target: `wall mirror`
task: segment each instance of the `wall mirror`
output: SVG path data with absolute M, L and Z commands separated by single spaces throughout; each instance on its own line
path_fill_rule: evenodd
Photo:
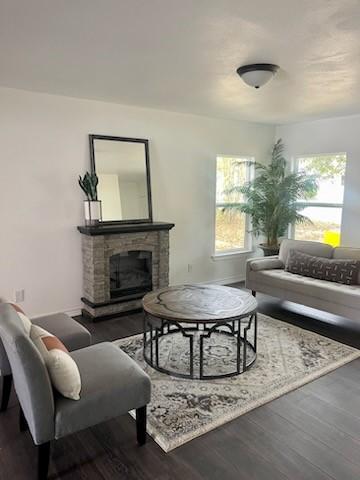
M 89 135 L 91 164 L 92 171 L 96 173 L 99 179 L 98 190 L 98 198 L 102 203 L 102 223 L 131 223 L 152 222 L 151 191 L 149 161 L 148 140 L 98 135 Z

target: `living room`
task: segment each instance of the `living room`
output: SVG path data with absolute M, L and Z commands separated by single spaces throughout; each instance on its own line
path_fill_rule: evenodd
M 239 211 L 244 199 L 233 194 L 242 174 L 251 183 L 271 162 L 274 145 L 282 140 L 286 174 L 315 174 L 317 190 L 306 199 L 297 197 L 297 212 L 311 218 L 303 223 L 289 223 L 274 247 L 286 238 L 319 242 L 313 250 L 290 244 L 290 248 L 328 261 L 325 268 L 331 268 L 337 260 L 345 261 L 353 278 L 358 274 L 360 256 L 335 256 L 340 247 L 360 249 L 360 140 L 360 102 L 357 73 L 360 6 L 355 1 L 329 2 L 259 1 L 153 1 L 57 2 L 4 0 L 0 7 L 0 100 L 2 234 L 0 296 L 5 303 L 16 304 L 34 323 L 60 338 L 79 365 L 82 387 L 79 400 L 54 397 L 59 406 L 73 409 L 76 420 L 59 420 L 64 430 L 45 435 L 33 412 L 39 392 L 25 396 L 35 371 L 14 373 L 17 356 L 1 350 L 9 362 L 1 366 L 1 375 L 14 378 L 1 388 L 11 396 L 0 416 L 0 478 L 28 479 L 37 477 L 48 478 L 61 478 L 226 479 L 328 479 L 359 478 L 360 412 L 359 406 L 360 338 L 358 284 L 311 278 L 301 291 L 301 296 L 274 283 L 275 275 L 300 275 L 289 272 L 286 258 L 272 275 L 253 262 L 268 262 L 261 247 L 267 236 L 254 232 L 254 216 Z M 141 145 L 146 214 L 137 218 L 107 218 L 106 202 L 101 197 L 100 146 Z M 149 291 L 144 302 L 149 350 L 143 359 L 143 291 L 116 302 L 100 273 L 108 271 L 108 257 L 99 268 L 99 247 L 117 256 L 123 252 L 125 236 L 133 246 L 126 249 L 144 251 L 149 241 L 154 265 L 150 290 L 174 288 L 158 305 Z M 94 410 L 82 409 L 87 376 L 103 374 L 95 355 L 118 356 L 119 370 L 105 378 L 112 394 L 93 401 Z M 136 370 L 142 390 L 130 399 L 144 395 L 147 419 L 140 401 L 128 408 L 137 410 L 136 422 L 118 399 L 131 390 L 122 368 L 123 362 Z M 100 177 L 102 219 L 86 218 L 91 206 L 78 181 L 87 174 Z M 160 349 L 169 342 L 170 323 L 185 325 L 190 316 L 196 325 L 193 348 L 193 330 L 178 331 L 182 341 L 171 340 L 173 360 L 159 367 L 167 353 Z M 211 331 L 213 322 L 233 307 L 234 313 L 225 343 L 211 343 L 226 330 Z M 241 173 L 224 188 L 223 167 L 241 164 Z M 80 363 L 89 361 L 81 351 L 93 357 L 92 372 L 81 370 Z M 198 311 L 201 300 L 211 309 L 208 318 Z M 99 407 L 103 404 L 102 418 L 86 423 Z M 248 338 L 242 330 L 240 319 L 249 322 Z M 52 317 L 55 331 L 40 322 Z M 106 294 L 97 297 L 95 279 Z M 309 293 L 306 288 L 323 288 L 325 293 Z M 246 270 L 255 265 L 250 283 Z M 68 343 L 71 330 L 77 339 Z

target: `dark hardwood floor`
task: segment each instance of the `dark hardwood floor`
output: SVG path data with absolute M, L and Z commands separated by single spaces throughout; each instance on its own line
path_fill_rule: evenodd
M 136 446 L 135 425 L 129 414 L 54 443 L 52 449 L 49 479 L 72 479 L 183 480 L 249 480 L 253 479 L 260 480 L 353 480 L 360 479 L 360 363 L 359 359 L 309 384 L 251 412 L 167 454 L 149 437 L 146 446 L 140 447 Z M 12 393 L 11 407 L 6 413 L 0 415 L 0 480 L 35 480 L 36 453 L 29 433 L 20 433 L 18 427 L 18 405 Z M 270 297 L 259 295 L 260 312 L 287 321 L 356 347 L 360 349 L 360 322 L 354 322 L 288 303 L 282 303 Z M 94 342 L 108 341 L 141 332 L 142 318 L 141 313 L 116 319 L 92 324 L 80 319 L 92 333 Z

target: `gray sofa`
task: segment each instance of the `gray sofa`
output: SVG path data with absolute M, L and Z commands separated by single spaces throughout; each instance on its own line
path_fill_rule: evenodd
M 345 285 L 328 281 L 311 278 L 291 273 L 285 270 L 285 265 L 290 249 L 295 249 L 311 255 L 336 259 L 353 259 L 360 260 L 360 248 L 334 247 L 329 245 L 317 242 L 291 240 L 287 239 L 282 241 L 278 256 L 249 259 L 247 263 L 246 282 L 246 287 L 254 292 L 262 292 L 286 300 L 301 304 L 356 320 L 360 320 L 360 277 L 357 285 Z

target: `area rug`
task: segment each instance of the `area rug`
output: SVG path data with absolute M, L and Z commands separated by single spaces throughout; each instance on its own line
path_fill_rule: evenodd
M 185 380 L 160 373 L 150 367 L 144 362 L 142 353 L 143 341 L 142 335 L 137 335 L 114 341 L 117 345 L 138 363 L 150 376 L 152 383 L 152 399 L 148 409 L 148 432 L 165 452 L 169 451 L 238 417 L 331 371 L 359 357 L 360 351 L 322 336 L 266 316 L 258 314 L 258 349 L 256 362 L 248 371 L 235 377 L 213 380 Z M 232 340 L 223 335 L 214 335 L 206 345 L 205 350 L 208 360 L 204 366 L 212 370 L 217 369 L 222 372 L 231 367 L 234 360 Z M 180 334 L 162 338 L 160 364 L 173 367 L 177 365 L 185 370 L 189 360 L 189 354 L 187 345 Z

